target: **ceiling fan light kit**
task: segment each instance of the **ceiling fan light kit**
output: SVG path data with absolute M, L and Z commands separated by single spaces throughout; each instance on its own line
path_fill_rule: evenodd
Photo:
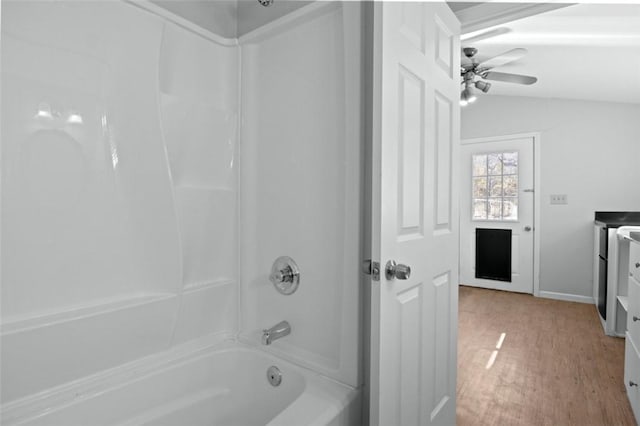
M 483 93 L 487 93 L 489 90 L 492 84 L 484 81 L 479 80 L 475 82 L 475 86 L 479 91 L 480 89 Z
M 537 78 L 531 76 L 491 71 L 495 68 L 515 61 L 526 55 L 527 50 L 523 48 L 518 48 L 512 49 L 497 56 L 479 61 L 475 56 L 479 50 L 475 48 L 467 46 L 462 48 L 461 73 L 462 79 L 461 84 L 463 88 L 461 92 L 460 105 L 465 106 L 477 99 L 473 89 L 474 87 L 484 93 L 488 93 L 492 84 L 483 80 L 490 80 L 511 83 L 529 85 L 533 84 L 537 82 Z M 474 42 L 504 34 L 511 31 L 506 28 L 497 28 L 467 39 L 464 43 Z
M 475 94 L 473 92 L 471 88 L 466 88 L 461 92 L 460 105 L 465 106 L 469 103 L 475 102 L 477 98 Z

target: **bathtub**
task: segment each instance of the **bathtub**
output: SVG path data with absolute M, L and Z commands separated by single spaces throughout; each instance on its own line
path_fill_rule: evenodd
M 193 426 L 202 425 L 247 426 L 258 425 L 281 426 L 324 425 L 347 426 L 360 424 L 360 399 L 358 390 L 282 360 L 264 351 L 236 342 L 224 342 L 207 348 L 153 357 L 121 367 L 118 371 L 96 376 L 50 390 L 9 404 L 2 410 L 2 425 L 93 425 L 112 425 L 125 426 L 140 425 Z M 282 379 L 280 386 L 272 386 L 267 377 L 267 369 L 274 365 L 280 370 Z

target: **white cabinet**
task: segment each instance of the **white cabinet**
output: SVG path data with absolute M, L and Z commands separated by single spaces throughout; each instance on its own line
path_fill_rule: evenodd
M 640 281 L 630 275 L 628 283 L 628 300 L 627 323 L 627 331 L 636 345 L 636 347 L 640 347 Z
M 629 265 L 629 270 L 630 276 L 634 277 L 640 283 L 640 243 L 630 244 Z
M 625 361 L 624 380 L 628 397 L 632 407 L 637 422 L 640 422 L 640 310 L 640 242 L 630 242 L 629 259 L 628 294 L 627 327 L 625 349 Z
M 628 397 L 634 414 L 637 421 L 640 419 L 640 354 L 630 338 L 627 336 L 625 348 L 625 358 L 624 381 Z

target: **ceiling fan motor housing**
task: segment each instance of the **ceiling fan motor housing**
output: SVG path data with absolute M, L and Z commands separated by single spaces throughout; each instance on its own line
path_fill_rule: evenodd
M 477 49 L 472 47 L 465 47 L 464 49 L 463 47 L 463 52 L 467 58 L 469 58 L 473 57 L 477 53 Z

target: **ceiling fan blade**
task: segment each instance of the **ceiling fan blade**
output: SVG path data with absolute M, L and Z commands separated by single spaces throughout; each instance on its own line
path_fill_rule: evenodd
M 486 69 L 489 69 L 501 66 L 514 61 L 521 58 L 527 54 L 527 49 L 521 48 L 516 48 L 489 59 L 479 64 L 479 67 Z
M 506 27 L 497 27 L 499 28 L 492 29 L 470 37 L 463 35 L 461 37 L 461 44 L 465 46 L 493 37 L 505 34 L 511 32 L 512 30 Z
M 482 75 L 482 77 L 488 80 L 500 81 L 504 82 L 520 84 L 529 85 L 533 84 L 537 82 L 537 78 L 532 76 L 508 73 L 496 72 L 490 71 Z

